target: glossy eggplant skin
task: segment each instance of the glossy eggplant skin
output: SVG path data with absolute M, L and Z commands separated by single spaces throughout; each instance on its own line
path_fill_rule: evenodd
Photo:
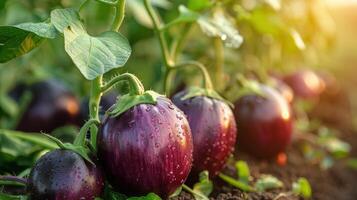
M 223 101 L 204 96 L 198 96 L 184 100 L 181 98 L 186 95 L 188 91 L 184 90 L 174 95 L 173 100 L 174 104 L 183 111 L 186 115 L 190 125 L 193 139 L 194 150 L 193 157 L 193 165 L 191 173 L 191 176 L 197 177 L 197 176 L 201 171 L 208 170 L 211 178 L 217 175 L 224 166 L 229 156 L 234 150 L 236 139 L 237 130 L 234 115 L 230 107 Z
M 234 114 L 237 121 L 237 125 L 239 132 L 237 140 L 238 148 L 256 157 L 264 159 L 272 158 L 282 151 L 283 153 L 290 142 L 292 130 L 292 116 L 290 107 L 286 100 L 274 89 L 270 87 L 262 85 L 261 90 L 263 93 L 263 97 L 256 94 L 243 96 L 236 101 L 235 104 Z
M 109 181 L 117 191 L 130 195 L 144 195 L 150 192 L 154 192 L 163 198 L 167 198 L 171 194 L 182 184 L 184 183 L 191 169 L 192 163 L 192 153 L 193 149 L 191 131 L 187 120 L 182 112 L 168 99 L 164 97 L 158 97 L 156 105 L 146 104 L 140 104 L 133 107 L 117 117 L 107 117 L 102 124 L 97 138 L 98 146 L 98 157 L 103 165 Z
M 27 89 L 32 93 L 31 101 L 19 122 L 16 129 L 21 131 L 30 132 L 43 132 L 50 133 L 55 129 L 62 126 L 70 124 L 75 124 L 79 114 L 79 103 L 76 97 L 70 92 L 59 82 L 55 80 L 47 80 L 49 81 L 39 82 L 32 85 Z
M 27 190 L 31 200 L 81 200 L 85 199 L 92 200 L 96 197 L 100 197 L 104 189 L 104 176 L 99 168 L 89 163 L 76 153 L 72 151 L 58 149 L 47 153 L 38 160 L 32 170 L 29 177 Z

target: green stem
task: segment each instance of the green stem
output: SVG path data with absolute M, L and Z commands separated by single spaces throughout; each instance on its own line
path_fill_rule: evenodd
M 182 187 L 183 189 L 192 194 L 195 196 L 198 196 L 202 199 L 207 199 L 209 198 L 203 195 L 204 194 L 197 193 L 197 192 L 193 190 L 189 187 L 187 185 L 183 184 Z
M 95 119 L 91 119 L 85 123 L 80 130 L 79 135 L 75 138 L 74 145 L 76 145 L 83 146 L 85 143 L 86 136 L 88 131 L 91 127 L 93 125 L 98 125 L 100 122 Z
M 170 68 L 166 70 L 164 82 L 164 88 L 166 96 L 170 96 L 171 92 L 170 93 L 171 89 L 171 83 L 175 75 L 175 71 L 174 69 L 176 68 Z
M 144 87 L 137 77 L 134 75 L 129 73 L 126 73 L 119 75 L 111 79 L 108 83 L 101 87 L 101 91 L 104 93 L 106 92 L 116 84 L 122 81 L 127 81 L 130 87 L 129 89 L 130 91 L 128 92 L 132 95 L 140 95 L 144 93 Z
M 102 93 L 101 94 L 101 89 L 103 76 L 102 75 L 98 77 L 91 82 L 91 88 L 89 104 L 89 109 L 90 119 L 94 119 L 99 121 L 99 114 L 98 116 L 99 109 L 99 105 Z
M 164 61 L 166 68 L 168 68 L 172 67 L 174 63 L 169 54 L 167 42 L 163 31 L 160 29 L 162 29 L 162 25 L 160 20 L 151 4 L 150 0 L 144 0 L 144 4 L 147 11 L 150 17 L 153 24 L 153 27 L 155 31 L 158 35 L 159 43 L 160 43 L 161 51 Z
M 231 185 L 237 188 L 247 192 L 250 192 L 255 191 L 253 190 L 255 189 L 250 186 L 246 184 L 235 179 L 223 174 L 224 173 L 219 173 L 219 175 L 218 175 L 222 180 Z
M 115 10 L 116 14 L 112 24 L 111 30 L 114 31 L 118 31 L 121 26 L 125 16 L 125 8 L 126 0 L 119 0 L 116 6 L 115 5 Z
M 7 185 L 22 186 L 26 186 L 27 184 L 27 179 L 19 177 L 13 176 L 0 176 L 0 185 Z
M 208 72 L 207 71 L 205 67 L 202 63 L 195 61 L 184 61 L 176 65 L 175 66 L 176 69 L 179 68 L 191 66 L 196 67 L 201 73 L 203 77 L 203 82 L 205 89 L 213 89 L 213 87 L 211 79 Z
M 223 80 L 223 75 L 224 57 L 224 48 L 222 40 L 219 37 L 215 37 L 217 38 L 214 38 L 214 44 L 215 50 L 216 62 L 214 70 L 214 83 L 216 87 L 216 88 L 220 89 L 221 87 L 221 80 Z
M 176 62 L 178 58 L 179 55 L 179 51 L 180 53 L 182 49 L 192 28 L 193 23 L 187 23 L 189 24 L 185 24 L 185 25 L 182 29 L 182 30 L 178 36 L 176 37 L 175 38 L 171 46 L 171 55 L 174 62 Z

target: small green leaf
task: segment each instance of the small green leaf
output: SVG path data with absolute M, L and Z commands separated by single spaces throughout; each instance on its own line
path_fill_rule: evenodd
M 351 168 L 352 169 L 357 170 L 357 158 L 350 158 L 349 160 L 348 158 L 347 165 L 347 166 Z
M 173 194 L 171 194 L 169 198 L 171 198 L 179 196 L 182 191 L 182 186 L 181 186 L 177 188 Z
M 255 190 L 254 188 L 253 188 L 249 185 L 241 181 L 240 181 L 228 176 L 221 173 L 219 175 L 220 178 L 229 184 L 243 191 L 247 192 L 251 192 Z
M 267 190 L 281 188 L 284 186 L 282 182 L 278 179 L 275 177 L 271 175 L 262 175 L 257 181 L 255 184 L 255 189 L 260 192 L 263 192 Z
M 27 200 L 28 198 L 27 196 L 23 195 L 11 195 L 0 193 L 0 199 L 3 200 Z
M 167 24 L 165 28 L 171 27 L 172 26 L 176 24 L 188 22 L 194 22 L 198 20 L 200 16 L 200 14 L 196 12 L 190 10 L 186 7 L 182 5 L 180 5 L 179 8 L 179 13 L 180 13 L 178 17 L 169 23 Z
M 0 113 L 4 113 L 6 115 L 10 117 L 15 117 L 18 111 L 18 106 L 14 100 L 10 98 L 5 94 L 1 94 L 0 97 Z
M 183 100 L 184 100 L 192 98 L 198 96 L 206 96 L 211 98 L 216 99 L 223 101 L 229 105 L 230 107 L 234 107 L 234 105 L 230 102 L 226 100 L 222 97 L 214 90 L 210 89 L 206 89 L 199 87 L 190 87 L 189 89 L 188 87 L 187 93 L 180 99 Z
M 150 193 L 145 196 L 137 197 L 131 197 L 126 200 L 161 200 L 161 198 L 157 195 L 154 193 Z
M 60 33 L 63 33 L 66 28 L 71 27 L 71 29 L 79 34 L 82 33 L 86 33 L 85 29 L 80 19 L 79 13 L 74 9 L 72 8 L 69 8 L 65 9 L 56 9 L 51 12 L 51 22 Z
M 110 5 L 114 5 L 113 6 L 117 4 L 118 0 L 95 0 L 98 2 Z
M 209 175 L 208 171 L 202 171 L 199 175 L 199 182 L 194 185 L 193 188 L 194 194 L 193 194 L 196 200 L 202 199 L 201 196 L 203 195 L 207 197 L 210 195 L 213 189 L 213 184 L 209 179 Z M 195 193 L 197 193 L 201 195 L 196 195 Z
M 212 7 L 213 3 L 211 0 L 189 0 L 188 3 L 188 8 L 192 10 L 198 11 L 206 9 Z
M 249 184 L 250 174 L 250 170 L 248 164 L 244 161 L 237 161 L 235 164 L 236 169 L 238 173 L 239 180 L 244 183 Z
M 243 37 L 240 35 L 238 30 L 228 18 L 224 13 L 223 11 L 217 11 L 213 17 L 205 16 L 201 16 L 197 21 L 201 29 L 207 36 L 212 37 L 217 37 L 221 39 L 225 45 L 226 46 L 232 48 L 239 48 L 243 42 Z
M 12 59 L 23 55 L 29 52 L 40 45 L 45 38 L 49 38 L 54 39 L 57 35 L 56 31 L 51 24 L 43 23 L 24 23 L 26 24 L 21 24 L 13 26 L 0 26 L 0 63 L 4 63 Z
M 292 189 L 293 193 L 300 196 L 304 198 L 310 198 L 312 194 L 312 190 L 310 185 L 307 179 L 302 177 L 303 178 L 299 178 L 298 181 L 293 183 L 292 185 Z
M 108 111 L 109 116 L 116 117 L 120 115 L 131 108 L 137 105 L 142 104 L 156 104 L 157 102 L 157 98 L 163 95 L 161 95 L 153 91 L 145 91 L 144 94 L 140 95 L 135 95 L 127 94 L 120 97 L 120 101 L 116 101 L 118 102 Z

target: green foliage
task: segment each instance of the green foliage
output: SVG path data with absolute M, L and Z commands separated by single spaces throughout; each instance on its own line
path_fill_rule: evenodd
M 119 33 L 112 31 L 104 32 L 97 37 L 93 37 L 87 34 L 80 20 L 79 15 L 74 9 L 56 9 L 51 14 L 51 20 L 58 31 L 63 32 L 65 40 L 65 50 L 79 69 L 86 79 L 91 80 L 115 68 L 122 67 L 127 61 L 131 53 L 131 48 L 126 38 Z
M 238 173 L 239 181 L 240 181 L 246 184 L 250 184 L 249 183 L 251 177 L 250 176 L 250 170 L 248 164 L 244 161 L 240 160 L 235 163 L 235 167 Z
M 189 9 L 197 11 L 202 10 L 209 8 L 213 5 L 213 2 L 210 0 L 188 0 L 188 7 Z
M 28 200 L 28 197 L 23 195 L 9 195 L 0 193 L 0 199 L 3 200 Z
M 114 105 L 112 110 L 108 113 L 109 115 L 115 117 L 120 115 L 131 108 L 137 105 L 142 104 L 156 104 L 157 102 L 157 98 L 163 95 L 161 95 L 153 91 L 145 91 L 144 94 L 137 95 L 127 94 L 120 97 L 120 101 L 119 101 Z
M 209 176 L 208 171 L 204 171 L 199 174 L 199 182 L 194 185 L 193 188 L 194 193 L 193 194 L 196 200 L 201 200 L 202 198 L 202 196 L 208 197 L 211 193 L 213 189 L 213 185 L 212 181 L 209 180 Z
M 257 191 L 261 192 L 272 189 L 282 188 L 284 185 L 280 180 L 275 177 L 271 175 L 262 175 L 256 182 L 254 187 Z
M 297 181 L 292 184 L 292 189 L 293 193 L 300 196 L 304 198 L 310 198 L 312 194 L 312 190 L 310 184 L 306 178 L 299 178 Z

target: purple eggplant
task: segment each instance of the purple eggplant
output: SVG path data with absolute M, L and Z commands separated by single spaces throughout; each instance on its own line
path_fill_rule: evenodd
M 31 200 L 81 200 L 85 199 L 92 200 L 96 197 L 100 197 L 104 189 L 104 176 L 99 168 L 94 165 L 89 163 L 76 153 L 72 151 L 59 149 L 50 152 L 41 157 L 37 162 L 31 171 L 28 181 L 27 189 Z
M 251 154 L 259 158 L 271 158 L 275 156 L 279 153 L 284 152 L 290 141 L 292 130 L 292 119 L 290 107 L 285 98 L 274 89 L 268 86 L 260 85 L 262 95 L 254 94 L 245 95 L 238 99 L 235 103 L 234 113 L 237 121 L 237 125 L 239 132 L 237 140 L 238 142 L 238 148 Z
M 224 166 L 227 159 L 234 149 L 236 138 L 236 132 L 237 132 L 235 119 L 232 111 L 228 105 L 223 101 L 205 96 L 197 96 L 183 100 L 182 99 L 187 93 L 187 89 L 174 95 L 173 100 L 174 104 L 183 111 L 186 115 L 190 125 L 192 133 L 194 148 L 193 159 L 194 161 L 191 176 L 196 177 L 202 170 L 208 170 L 211 177 L 216 176 Z
M 47 81 L 39 82 L 27 87 L 23 86 L 20 86 L 14 89 L 10 95 L 17 101 L 23 93 L 27 90 L 31 92 L 32 98 L 26 110 L 20 120 L 18 124 L 16 129 L 21 131 L 32 132 L 41 132 L 41 131 L 49 133 L 55 129 L 62 126 L 70 124 L 75 124 L 79 114 L 79 103 L 76 97 L 67 89 L 64 86 L 61 82 L 54 80 L 49 80 Z
M 129 195 L 142 195 L 153 192 L 159 195 L 163 198 L 167 198 L 171 194 L 182 184 L 184 183 L 190 171 L 192 164 L 192 150 L 193 152 L 192 138 L 189 124 L 183 113 L 167 98 L 160 96 L 157 100 L 156 104 L 138 104 L 116 117 L 107 116 L 101 125 L 97 140 L 98 156 L 103 165 L 109 181 L 117 190 Z

